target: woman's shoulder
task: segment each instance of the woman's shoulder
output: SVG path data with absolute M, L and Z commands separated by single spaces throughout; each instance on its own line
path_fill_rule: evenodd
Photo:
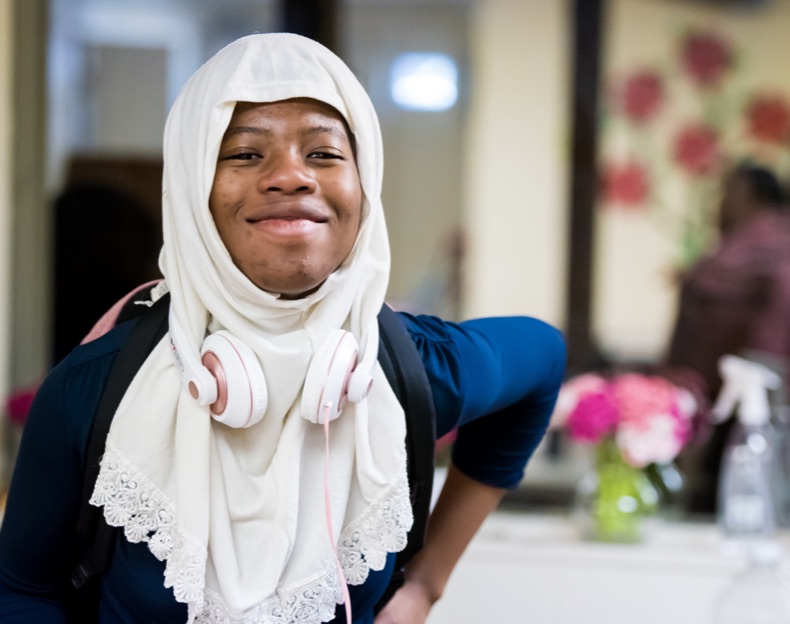
M 567 356 L 565 339 L 561 331 L 545 321 L 527 316 L 480 317 L 457 322 L 446 321 L 435 316 L 409 314 L 402 311 L 401 317 L 416 346 L 428 370 L 437 369 L 443 377 L 452 377 L 459 386 L 479 377 L 482 370 L 494 371 L 515 375 L 523 386 L 526 373 L 534 383 L 545 383 L 550 390 L 561 383 Z
M 77 346 L 60 362 L 54 367 L 42 385 L 42 390 L 48 385 L 54 384 L 62 386 L 66 399 L 79 399 L 74 393 L 81 394 L 87 389 L 86 385 L 97 385 L 99 390 L 103 387 L 115 358 L 128 337 L 136 321 L 131 321 L 120 324 L 95 340 Z
M 135 321 L 131 321 L 117 326 L 96 340 L 77 346 L 60 362 L 53 368 L 44 380 L 37 392 L 31 409 L 30 418 L 59 418 L 72 435 L 79 443 L 86 442 L 96 409 L 116 357 L 126 340 Z
M 77 369 L 83 366 L 97 365 L 101 360 L 109 356 L 114 357 L 122 347 L 137 320 L 132 320 L 117 325 L 96 339 L 77 346 L 64 358 L 61 364 L 73 369 Z
M 407 330 L 413 339 L 423 338 L 428 340 L 439 341 L 444 341 L 451 340 L 449 328 L 453 323 L 432 315 L 422 314 L 415 314 L 404 311 L 397 311 L 398 316 L 404 324 Z
M 461 335 L 467 338 L 485 334 L 485 339 L 490 340 L 495 337 L 508 338 L 520 340 L 537 337 L 549 343 L 554 343 L 560 351 L 564 351 L 564 337 L 561 331 L 547 322 L 531 316 L 494 316 L 475 318 L 462 321 L 449 321 L 432 315 L 411 313 L 399 310 L 398 314 L 415 341 L 426 341 L 434 343 L 455 343 Z

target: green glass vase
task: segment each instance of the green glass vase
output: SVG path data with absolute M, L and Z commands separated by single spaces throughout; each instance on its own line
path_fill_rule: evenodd
M 644 468 L 644 472 L 659 495 L 659 513 L 662 519 L 669 520 L 679 520 L 683 518 L 687 504 L 687 482 L 685 474 L 680 470 L 674 462 L 668 462 L 659 464 L 653 463 Z
M 624 543 L 639 543 L 645 538 L 645 520 L 655 514 L 659 499 L 659 494 L 643 471 L 628 464 L 623 458 L 614 440 L 607 437 L 599 443 L 596 449 L 593 469 L 582 478 L 577 488 L 574 503 L 573 516 L 583 538 L 598 541 Z

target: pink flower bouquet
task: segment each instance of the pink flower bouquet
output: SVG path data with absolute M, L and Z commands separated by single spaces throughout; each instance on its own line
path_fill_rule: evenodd
M 563 427 L 572 440 L 585 444 L 596 444 L 612 438 L 627 464 L 642 469 L 652 463 L 665 464 L 673 461 L 692 437 L 694 418 L 698 411 L 697 401 L 689 390 L 675 385 L 663 377 L 631 372 L 608 378 L 595 373 L 582 374 L 567 381 L 561 389 L 553 419 L 554 427 Z
M 682 474 L 675 469 L 673 461 L 698 432 L 704 399 L 698 398 L 690 389 L 672 382 L 666 376 L 634 372 L 613 375 L 587 373 L 571 378 L 561 388 L 551 426 L 562 429 L 570 439 L 578 443 L 595 447 L 594 470 L 586 473 L 577 484 L 573 515 L 584 537 L 599 540 L 619 542 L 636 542 L 643 538 L 642 518 L 653 516 L 660 507 L 669 515 L 679 505 L 682 494 Z M 680 381 L 683 377 L 679 371 L 666 371 Z

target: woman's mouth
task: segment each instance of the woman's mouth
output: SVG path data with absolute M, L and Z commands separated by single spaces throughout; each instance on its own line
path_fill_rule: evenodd
M 248 219 L 248 222 L 256 228 L 271 234 L 282 236 L 301 236 L 312 233 L 324 224 L 326 220 L 319 220 L 302 216 L 292 216 L 272 216 L 260 219 Z

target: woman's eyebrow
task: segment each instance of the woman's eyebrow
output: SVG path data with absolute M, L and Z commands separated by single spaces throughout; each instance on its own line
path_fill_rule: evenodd
M 266 128 L 251 126 L 237 126 L 230 128 L 228 128 L 224 135 L 224 138 L 228 138 L 242 134 L 270 135 L 271 131 Z
M 327 133 L 332 135 L 349 143 L 349 139 L 346 132 L 341 128 L 334 126 L 313 126 L 307 128 L 303 131 L 303 135 L 310 136 Z
M 350 141 L 347 134 L 341 127 L 320 125 L 306 128 L 301 132 L 305 136 L 313 136 L 327 133 L 346 142 Z M 271 130 L 267 128 L 256 126 L 235 126 L 227 129 L 223 138 L 226 139 L 236 136 L 246 134 L 251 134 L 261 136 L 269 136 L 273 134 Z

